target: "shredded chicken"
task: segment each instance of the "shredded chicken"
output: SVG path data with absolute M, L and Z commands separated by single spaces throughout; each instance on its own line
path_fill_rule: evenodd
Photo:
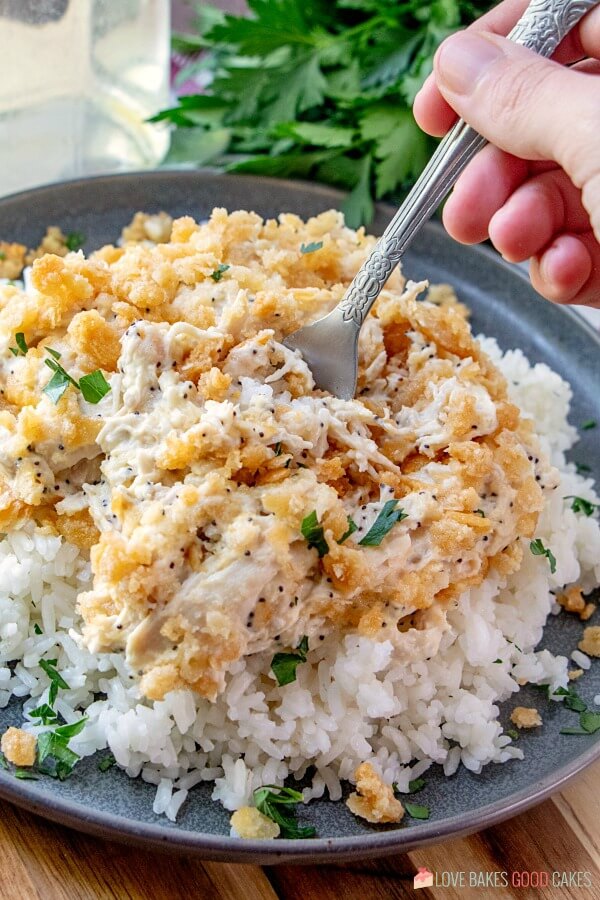
M 16 727 L 9 727 L 4 733 L 0 741 L 0 749 L 8 761 L 18 766 L 33 766 L 36 758 L 36 736 Z
M 356 792 L 349 795 L 346 804 L 352 813 L 374 824 L 398 823 L 404 815 L 404 809 L 400 801 L 395 798 L 393 788 L 378 775 L 371 764 L 364 762 L 355 770 Z
M 520 729 L 527 729 L 542 726 L 542 719 L 537 709 L 519 706 L 514 708 L 511 714 L 511 721 Z

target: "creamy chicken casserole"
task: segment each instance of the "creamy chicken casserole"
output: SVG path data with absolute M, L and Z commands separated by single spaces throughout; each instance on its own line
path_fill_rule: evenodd
M 435 653 L 447 609 L 466 587 L 481 583 L 491 566 L 505 574 L 519 567 L 523 539 L 533 536 L 545 491 L 557 485 L 557 474 L 540 455 L 531 425 L 508 400 L 505 381 L 471 335 L 464 311 L 447 288 L 412 283 L 394 273 L 362 330 L 357 398 L 345 402 L 317 389 L 303 359 L 282 344 L 283 336 L 326 313 L 338 302 L 375 240 L 345 227 L 340 213 L 327 212 L 304 223 L 293 214 L 265 222 L 255 214 L 216 209 L 206 225 L 179 218 L 166 241 L 132 240 L 91 254 L 46 255 L 34 262 L 29 291 L 6 286 L 0 301 L 0 531 L 7 531 L 28 517 L 91 552 L 93 588 L 79 596 L 86 644 L 93 652 L 124 649 L 147 697 L 159 698 L 174 688 L 189 687 L 212 700 L 223 690 L 226 673 L 239 658 L 262 650 L 296 648 L 306 636 L 311 647 L 328 633 L 353 631 L 394 641 L 399 660 Z M 82 391 L 82 378 L 100 373 L 102 391 Z M 47 389 L 58 368 L 69 377 L 57 390 Z

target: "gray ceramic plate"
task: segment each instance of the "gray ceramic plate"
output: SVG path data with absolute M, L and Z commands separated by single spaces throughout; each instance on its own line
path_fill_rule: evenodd
M 229 814 L 210 799 L 210 787 L 194 788 L 175 826 L 152 812 L 153 787 L 113 769 L 101 775 L 93 758 L 82 761 L 69 781 L 19 781 L 0 770 L 0 796 L 47 817 L 98 835 L 220 859 L 261 862 L 323 860 L 378 855 L 411 848 L 478 829 L 515 814 L 544 798 L 600 755 L 600 732 L 594 736 L 560 736 L 562 726 L 573 725 L 573 714 L 557 703 L 544 708 L 544 726 L 540 733 L 519 737 L 526 761 L 487 767 L 479 777 L 462 769 L 449 780 L 432 770 L 418 801 L 429 805 L 433 814 L 428 822 L 410 821 L 395 829 L 376 828 L 358 822 L 341 803 L 314 801 L 305 815 L 315 824 L 320 838 L 308 841 L 251 842 L 229 839 Z M 137 209 L 206 217 L 215 205 L 253 210 L 269 217 L 288 210 L 306 217 L 340 204 L 340 193 L 325 188 L 290 182 L 192 172 L 159 172 L 82 180 L 36 190 L 0 200 L 0 236 L 35 246 L 47 224 L 59 224 L 64 231 L 77 230 L 86 235 L 86 251 L 114 240 Z M 600 421 L 600 339 L 576 314 L 538 299 L 524 276 L 487 250 L 462 247 L 452 242 L 436 223 L 427 226 L 406 258 L 404 269 L 410 278 L 452 283 L 473 312 L 473 329 L 497 337 L 503 348 L 521 347 L 532 361 L 545 361 L 572 383 L 575 397 L 570 421 L 576 424 L 592 417 Z M 581 632 L 581 623 L 562 615 L 548 624 L 542 645 L 554 651 L 571 652 Z M 596 467 L 595 476 L 600 479 L 599 430 L 585 431 L 572 456 Z M 595 665 L 577 685 L 588 704 L 600 690 L 600 665 Z M 0 731 L 20 721 L 17 704 L 0 711 Z M 393 210 L 381 206 L 373 230 L 381 232 Z M 539 695 L 532 690 L 530 700 L 539 704 Z M 502 713 L 510 715 L 510 700 Z

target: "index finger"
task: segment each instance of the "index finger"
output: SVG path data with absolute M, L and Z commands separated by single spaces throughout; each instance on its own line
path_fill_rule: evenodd
M 436 136 L 443 136 L 458 117 L 440 94 L 433 74 L 428 77 L 416 98 L 413 107 L 413 112 L 419 126 L 425 131 Z M 575 62 L 586 56 L 600 58 L 600 6 L 597 6 L 584 16 L 580 22 L 564 39 L 553 56 L 556 61 L 566 65 Z M 528 5 L 527 0 L 505 0 L 471 24 L 467 30 L 490 32 L 505 36 L 509 33 Z

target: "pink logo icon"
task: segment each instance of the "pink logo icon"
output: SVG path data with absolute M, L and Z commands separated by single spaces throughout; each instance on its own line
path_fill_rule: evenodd
M 415 889 L 431 887 L 433 884 L 433 873 L 424 867 L 419 867 L 418 872 L 414 877 L 413 881 L 413 885 Z

